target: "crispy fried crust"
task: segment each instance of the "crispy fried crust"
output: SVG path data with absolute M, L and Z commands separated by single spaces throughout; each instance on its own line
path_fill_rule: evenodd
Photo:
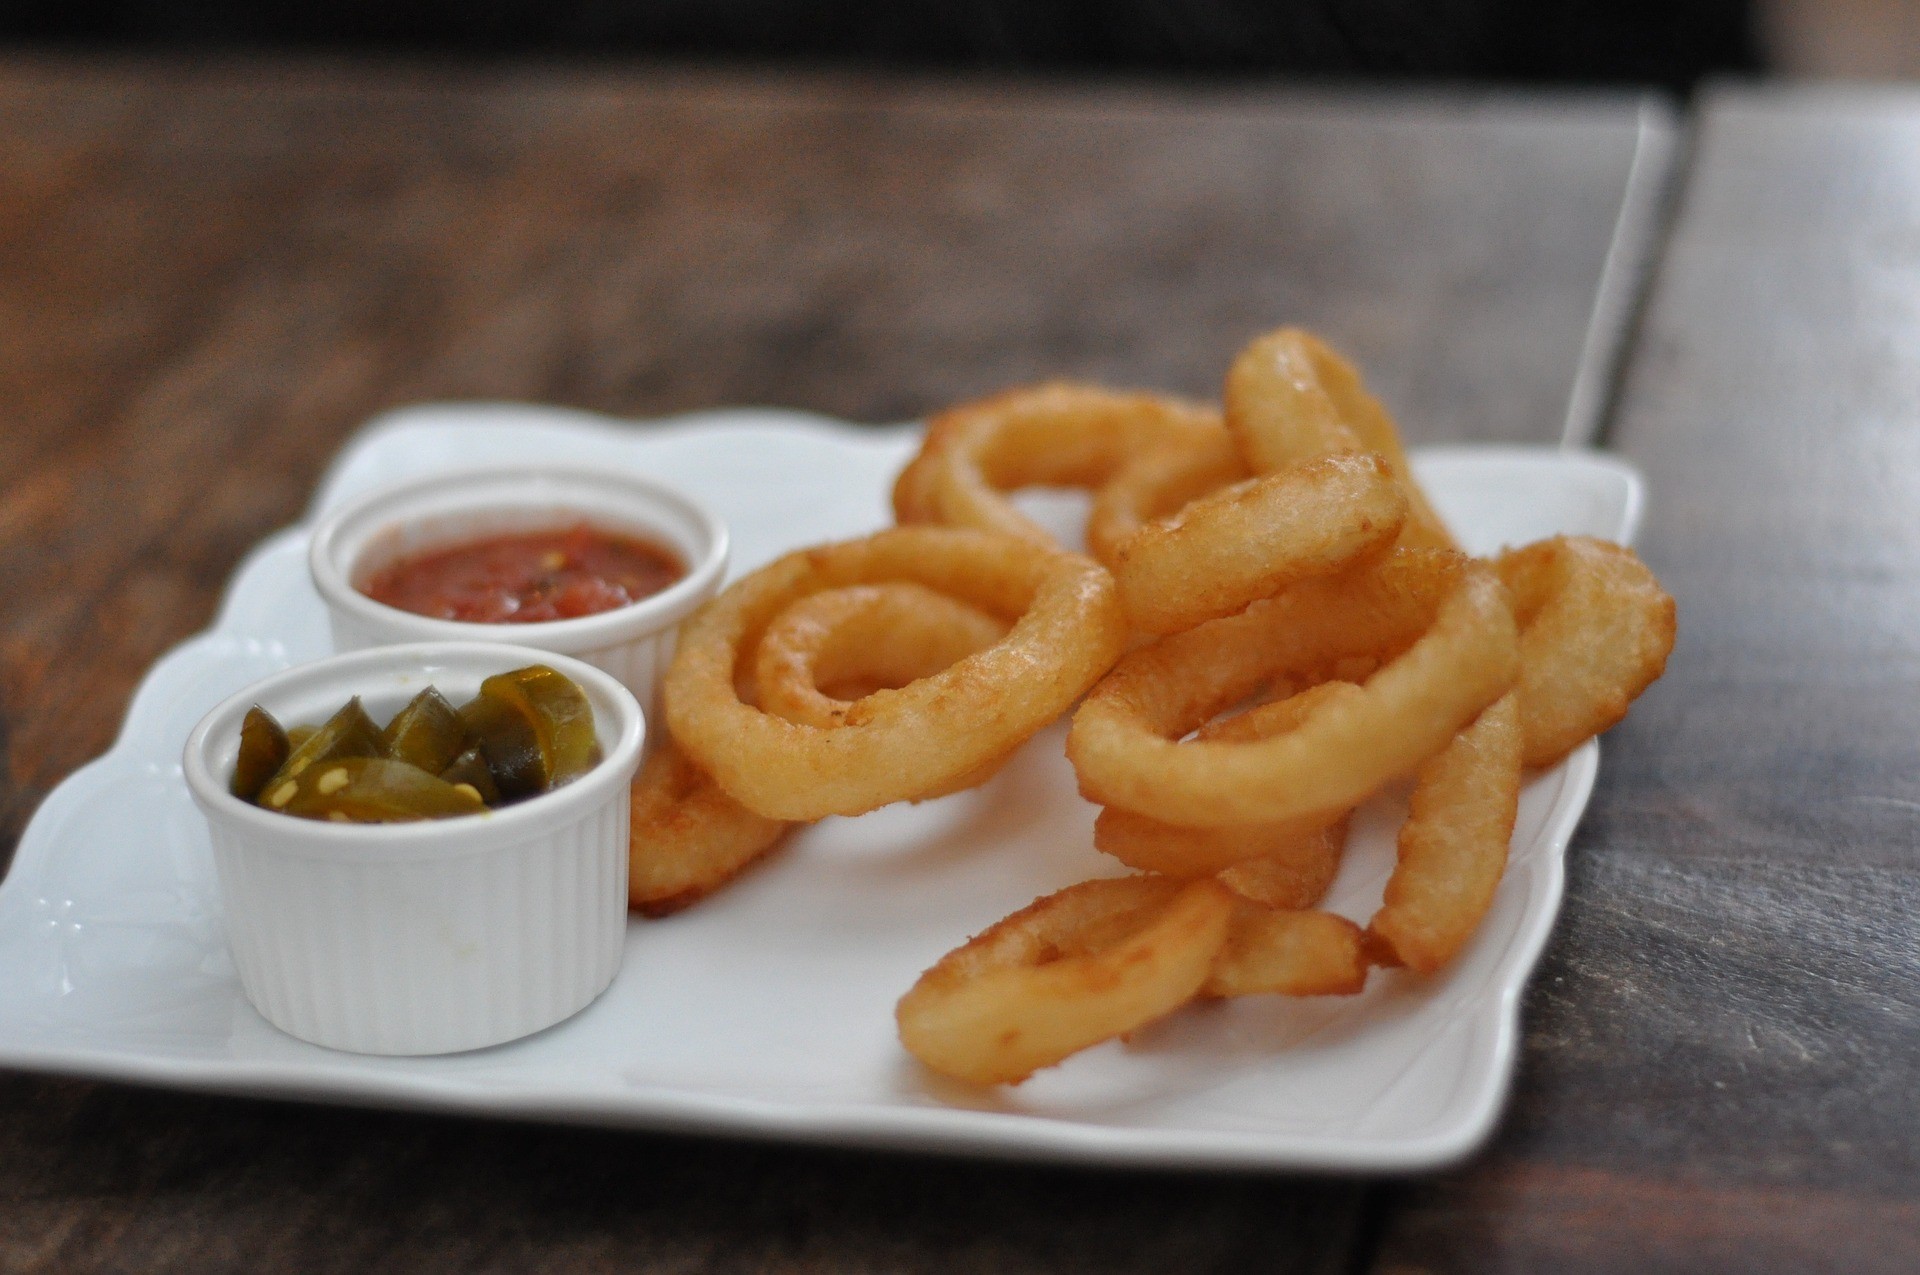
M 1173 515 L 1149 523 L 1115 550 L 1112 568 L 1129 621 L 1138 632 L 1157 634 L 1177 633 L 1208 620 L 1230 615 L 1301 580 L 1333 574 L 1390 547 L 1408 514 L 1406 497 L 1377 456 L 1353 454 L 1326 456 L 1300 462 L 1200 497 Z
M 1501 554 L 1494 567 L 1512 594 L 1520 635 L 1519 713 L 1525 738 L 1524 763 L 1537 768 L 1554 764 L 1585 739 L 1605 731 L 1622 719 L 1635 698 L 1662 675 L 1677 634 L 1675 602 L 1632 550 L 1604 540 L 1563 535 Z
M 1521 779 L 1521 728 L 1516 693 L 1509 693 L 1486 710 L 1443 751 L 1422 767 L 1410 801 L 1409 815 L 1399 834 L 1397 864 L 1385 888 L 1383 904 L 1370 923 L 1369 932 L 1385 944 L 1375 950 L 1420 973 L 1431 973 L 1451 961 L 1475 932 L 1489 907 L 1504 870 L 1516 818 Z
M 633 783 L 630 799 L 629 906 L 649 917 L 662 917 L 692 905 L 722 887 L 779 843 L 792 825 L 756 815 L 731 799 L 704 773 L 667 740 L 650 755 Z
M 1087 1047 L 1136 1029 L 1187 1003 L 1206 980 L 1227 933 L 1235 896 L 1212 879 L 1184 884 L 1151 875 L 1085 882 L 1045 897 L 1001 921 L 932 966 L 898 1004 L 896 1015 L 903 1044 L 922 1062 L 940 1073 L 976 1084 L 1014 1083 Z

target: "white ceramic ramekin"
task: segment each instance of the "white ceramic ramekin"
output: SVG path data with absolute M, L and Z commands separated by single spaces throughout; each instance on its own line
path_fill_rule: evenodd
M 309 563 L 313 581 L 328 609 L 335 650 L 348 651 L 401 642 L 472 641 L 512 643 L 571 656 L 609 672 L 629 688 L 650 713 L 656 706 L 658 681 L 672 655 L 680 621 L 717 591 L 728 564 L 728 531 L 718 518 L 672 488 L 615 470 L 522 464 L 455 471 L 375 490 L 348 503 L 321 521 L 310 542 Z M 609 531 L 656 538 L 681 553 L 689 573 L 663 592 L 616 610 L 572 619 L 535 623 L 473 623 L 420 616 L 374 601 L 358 588 L 380 569 L 409 553 L 483 536 L 566 527 L 582 520 Z
M 627 904 L 629 785 L 640 757 L 646 721 L 631 692 L 598 668 L 549 652 L 500 644 L 434 643 L 381 648 L 334 657 L 278 673 L 223 701 L 194 728 L 183 753 L 186 782 L 209 824 L 231 950 L 247 996 L 268 1020 L 294 1036 L 341 1050 L 392 1055 L 447 1053 L 502 1043 L 551 1026 L 584 1007 L 612 982 L 623 953 Z M 499 810 L 442 820 L 376 825 L 320 822 L 271 812 L 235 798 L 228 790 L 244 714 L 257 702 L 286 726 L 323 721 L 355 694 L 380 723 L 431 683 L 457 704 L 475 693 L 485 676 L 535 663 L 547 664 L 580 684 L 591 705 L 604 759 L 588 773 L 557 790 Z

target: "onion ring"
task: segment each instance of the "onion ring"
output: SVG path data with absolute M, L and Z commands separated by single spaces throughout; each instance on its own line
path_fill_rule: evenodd
M 1006 637 L 1008 621 L 918 584 L 898 582 L 827 590 L 795 602 L 774 620 L 759 642 L 754 662 L 754 680 L 760 708 L 795 723 L 823 728 L 843 726 L 852 703 L 879 689 L 895 689 L 936 673 Z
M 1300 580 L 1333 573 L 1387 547 L 1398 534 L 1408 512 L 1405 495 L 1376 456 L 1330 455 L 1298 463 L 1198 498 L 1173 515 L 1150 523 L 1116 548 L 1112 568 L 1131 625 L 1148 634 L 1175 633 L 1233 613 Z
M 1215 874 L 1238 892 L 1275 907 L 1305 907 L 1317 902 L 1336 874 L 1346 831 L 1346 812 L 1259 825 L 1200 828 L 1181 827 L 1116 807 L 1105 807 L 1095 821 L 1095 846 L 1132 867 L 1184 878 Z M 1293 730 L 1320 706 L 1360 693 L 1360 687 L 1344 681 L 1328 681 L 1296 695 L 1202 727 L 1196 741 L 1253 741 Z
M 1377 453 L 1406 495 L 1410 510 L 1398 544 L 1404 548 L 1455 548 L 1455 542 L 1414 478 L 1392 416 L 1366 388 L 1356 368 L 1313 333 L 1297 328 L 1283 328 L 1251 341 L 1230 367 L 1225 388 L 1225 421 L 1253 473 L 1268 473 L 1316 456 L 1359 451 Z
M 1048 548 L 1059 548 L 1054 536 L 1015 508 L 1005 493 L 1025 486 L 1100 487 L 1127 459 L 1162 443 L 1220 432 L 1220 419 L 1216 409 L 1159 394 L 1115 391 L 1078 383 L 1054 382 L 1007 391 L 952 408 L 931 420 L 922 450 L 897 479 L 893 495 L 896 518 L 901 524 L 940 523 L 1000 532 Z
M 1080 705 L 1066 747 L 1087 798 L 1186 826 L 1209 827 L 1273 822 L 1353 807 L 1389 779 L 1408 772 L 1442 748 L 1470 721 L 1515 684 L 1519 661 L 1516 630 L 1506 591 L 1488 565 L 1440 551 L 1399 550 L 1375 566 L 1334 578 L 1309 581 L 1235 615 L 1160 640 L 1130 653 Z M 1292 731 L 1254 742 L 1174 742 L 1224 705 L 1239 701 L 1268 678 L 1298 676 L 1346 657 L 1395 653 L 1352 697 L 1321 707 Z
M 1239 714 L 1210 721 L 1195 733 L 1197 741 L 1247 742 L 1268 738 L 1296 727 L 1315 710 L 1325 705 L 1340 703 L 1360 692 L 1360 686 L 1351 681 L 1334 678 L 1267 702 L 1258 704 Z
M 1251 476 L 1231 435 L 1223 429 L 1196 435 L 1192 440 L 1163 444 L 1127 461 L 1095 494 L 1086 527 L 1086 538 L 1090 553 L 1111 568 L 1120 545 L 1148 522 L 1174 513 L 1193 500 Z
M 1095 847 L 1133 868 L 1188 879 L 1219 874 L 1241 865 L 1272 860 L 1295 870 L 1308 880 L 1320 875 L 1322 862 L 1336 864 L 1343 841 L 1344 813 L 1312 814 L 1293 820 L 1250 825 L 1195 828 L 1177 825 L 1108 805 L 1095 820 Z M 1287 906 L 1304 906 L 1313 899 Z
M 976 1084 L 1016 1083 L 1082 1049 L 1140 1027 L 1188 1002 L 1205 982 L 1226 936 L 1235 905 L 1232 893 L 1211 879 L 1186 884 L 1149 875 L 1088 881 L 1037 900 L 950 953 L 925 972 L 897 1005 L 896 1017 L 903 1045 L 933 1071 Z
M 1368 972 L 1363 931 L 1349 919 L 1321 911 L 1275 909 L 1242 902 L 1235 908 L 1226 939 L 1199 994 L 1208 998 L 1268 994 L 1299 996 L 1355 994 L 1363 988 Z
M 1562 536 L 1506 552 L 1495 561 L 1495 569 L 1512 592 L 1520 636 L 1519 710 L 1525 736 L 1524 763 L 1535 768 L 1554 764 L 1585 739 L 1607 730 L 1624 717 L 1632 701 L 1663 673 L 1676 636 L 1676 603 L 1632 550 L 1597 538 Z
M 754 686 L 760 708 L 793 723 L 826 729 L 844 725 L 849 715 L 863 712 L 858 702 L 878 690 L 898 688 L 938 672 L 1004 638 L 1009 622 L 918 584 L 895 582 L 829 590 L 806 597 L 784 610 L 763 635 L 756 652 Z M 919 797 L 924 801 L 976 787 L 990 779 L 1011 755 L 1011 751 Z
M 1124 647 L 1125 627 L 1109 573 L 1082 555 L 1034 552 L 1030 543 L 964 528 L 910 527 L 791 554 L 739 580 L 688 620 L 663 685 L 667 724 L 682 748 L 740 803 L 771 819 L 812 820 L 831 814 L 858 814 L 897 801 L 923 798 L 1012 750 L 1059 716 L 1107 670 Z M 867 696 L 846 712 L 844 724 L 831 730 L 796 724 L 743 703 L 734 678 L 770 623 L 792 603 L 827 589 L 894 580 L 920 583 L 996 614 L 1019 616 L 1004 639 L 930 677 Z
M 630 801 L 629 906 L 651 917 L 662 917 L 682 909 L 718 890 L 777 844 L 792 825 L 756 815 L 731 799 L 668 740 L 652 751 L 632 785 Z
M 1516 818 L 1521 779 L 1522 731 L 1518 693 L 1512 692 L 1499 699 L 1445 749 L 1422 766 L 1410 800 L 1410 813 L 1398 836 L 1398 862 L 1385 888 L 1383 905 L 1367 927 L 1377 963 L 1402 965 L 1427 975 L 1448 963 L 1471 937 L 1490 906 L 1505 867 Z
M 1216 879 L 1242 897 L 1273 908 L 1293 909 L 1311 907 L 1321 901 L 1337 876 L 1349 828 L 1349 818 L 1344 816 L 1297 843 L 1291 855 L 1271 853 L 1239 862 L 1217 874 Z

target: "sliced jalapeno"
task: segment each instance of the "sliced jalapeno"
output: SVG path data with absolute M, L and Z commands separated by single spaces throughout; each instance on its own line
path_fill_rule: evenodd
M 461 706 L 459 713 L 463 724 L 476 742 L 502 800 L 509 803 L 545 791 L 549 773 L 534 723 L 507 702 L 483 693 Z
M 437 774 L 449 766 L 471 743 L 454 707 L 436 688 L 429 686 L 408 703 L 389 723 L 382 733 L 383 755 L 395 760 L 406 762 L 432 774 Z
M 270 804 L 269 798 L 316 763 L 352 757 L 378 757 L 381 753 L 380 730 L 367 715 L 357 695 L 318 728 L 310 738 L 293 748 L 283 765 L 263 785 L 260 794 L 260 804 Z
M 464 751 L 440 773 L 440 778 L 456 786 L 464 784 L 474 789 L 489 807 L 500 805 L 502 798 L 481 748 L 476 744 Z
M 469 786 L 453 784 L 407 763 L 379 757 L 350 757 L 317 762 L 285 785 L 293 790 L 286 800 L 275 804 L 284 789 L 266 794 L 266 805 L 300 817 L 348 822 L 402 822 L 478 813 L 486 808 L 478 792 Z
M 482 685 L 481 692 L 513 705 L 518 712 L 532 721 L 548 768 L 548 788 L 568 782 L 591 768 L 600 758 L 592 710 L 584 692 L 572 681 L 548 666 L 534 665 L 489 677 Z
M 292 750 L 288 734 L 276 719 L 257 704 L 246 713 L 241 728 L 239 751 L 229 788 L 234 795 L 249 801 L 254 800 L 266 783 L 286 762 Z
M 313 819 L 384 822 L 468 814 L 548 791 L 588 770 L 601 759 L 591 709 L 583 690 L 553 669 L 538 664 L 487 678 L 475 698 L 456 710 L 435 687 L 422 690 L 382 730 L 373 723 L 356 696 L 318 728 L 300 725 L 286 731 L 257 705 L 243 721 L 240 757 L 232 780 L 234 791 L 266 808 Z
M 490 677 L 483 682 L 479 694 L 459 710 L 462 721 L 478 740 L 494 779 L 505 801 L 519 800 L 565 783 L 592 767 L 599 755 L 591 708 L 580 688 L 550 667 L 535 665 Z

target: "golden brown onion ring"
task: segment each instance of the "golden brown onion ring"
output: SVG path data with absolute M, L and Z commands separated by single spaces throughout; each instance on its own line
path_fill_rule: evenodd
M 901 524 L 936 523 L 1000 532 L 1049 548 L 1059 547 L 1052 535 L 1014 507 L 1006 492 L 1032 486 L 1099 488 L 1130 458 L 1161 444 L 1221 432 L 1216 409 L 1163 395 L 1141 392 L 1121 392 L 1083 384 L 1055 382 L 1011 390 L 952 408 L 931 420 L 922 450 L 897 479 L 894 491 L 895 516 Z
M 1233 894 L 1213 880 L 1184 883 L 1148 876 L 1087 881 L 1041 899 L 1001 921 L 930 967 L 898 1004 L 896 1015 L 902 1043 L 934 1071 L 975 1084 L 1016 1083 L 1084 1048 L 1141 1027 L 1189 1001 L 1209 975 L 1235 906 Z
M 1191 501 L 1251 476 L 1231 436 L 1222 428 L 1197 435 L 1191 439 L 1162 444 L 1128 460 L 1094 495 L 1086 530 L 1088 552 L 1111 568 L 1120 545 L 1150 521 L 1175 513 Z
M 895 582 L 829 590 L 806 597 L 784 610 L 763 635 L 756 654 L 754 682 L 759 708 L 793 723 L 826 729 L 845 724 L 849 714 L 860 714 L 859 701 L 879 690 L 899 688 L 948 668 L 958 660 L 988 648 L 1007 634 L 1010 622 L 914 583 Z M 919 797 L 931 799 L 976 787 L 993 777 L 1011 755 L 1011 751 Z
M 1525 738 L 1524 763 L 1537 767 L 1554 764 L 1585 739 L 1607 730 L 1624 717 L 1632 701 L 1663 672 L 1676 635 L 1676 603 L 1630 548 L 1588 537 L 1557 537 L 1504 553 L 1494 566 L 1512 593 L 1520 635 L 1519 711 Z
M 1132 867 L 1184 878 L 1215 874 L 1238 892 L 1273 906 L 1296 908 L 1316 903 L 1336 874 L 1347 827 L 1345 811 L 1270 824 L 1199 828 L 1183 827 L 1115 807 L 1106 807 L 1095 821 L 1095 846 Z M 1202 726 L 1196 741 L 1252 741 L 1291 731 L 1321 706 L 1361 692 L 1357 685 L 1331 680 L 1290 697 Z
M 1095 847 L 1133 868 L 1186 879 L 1215 875 L 1244 864 L 1274 860 L 1299 874 L 1302 882 L 1320 877 L 1324 866 L 1336 864 L 1344 839 L 1344 812 L 1310 815 L 1294 820 L 1261 824 L 1194 828 L 1176 825 L 1109 805 L 1096 817 Z M 1306 906 L 1316 896 L 1287 906 Z
M 829 590 L 806 597 L 786 609 L 770 624 L 758 645 L 754 663 L 758 703 L 763 710 L 799 724 L 827 728 L 843 725 L 853 702 L 879 689 L 895 689 L 936 673 L 1004 638 L 1011 624 L 1003 619 L 916 583 L 896 582 Z
M 1208 827 L 1275 822 L 1350 808 L 1443 748 L 1474 717 L 1513 686 L 1518 673 L 1517 636 L 1506 590 L 1487 565 L 1440 551 L 1398 551 L 1373 567 L 1303 584 L 1240 613 L 1158 641 L 1129 654 L 1079 707 L 1066 745 L 1086 797 L 1185 826 Z M 1300 676 L 1348 657 L 1392 655 L 1354 696 L 1323 706 L 1290 732 L 1251 742 L 1176 741 L 1221 708 L 1243 699 L 1269 678 Z
M 1304 579 L 1332 574 L 1386 548 L 1397 536 L 1408 511 L 1405 495 L 1375 455 L 1346 453 L 1300 462 L 1195 499 L 1176 514 L 1149 523 L 1117 548 L 1112 567 L 1122 602 L 1133 628 L 1149 634 L 1175 633 L 1232 613 Z
M 1345 918 L 1321 911 L 1289 910 L 1242 903 L 1237 905 L 1224 943 L 1199 994 L 1208 997 L 1231 997 L 1258 994 L 1278 994 L 1296 996 L 1355 994 L 1364 987 L 1368 971 L 1361 928 Z
M 653 918 L 683 909 L 719 889 L 778 843 L 791 824 L 758 816 L 731 799 L 668 740 L 651 752 L 632 786 L 630 804 L 629 906 Z
M 1216 879 L 1244 898 L 1274 908 L 1294 909 L 1310 907 L 1320 902 L 1336 878 L 1349 829 L 1349 819 L 1344 816 L 1292 845 L 1290 853 L 1269 853 L 1260 857 L 1243 860 L 1217 874 Z
M 1421 973 L 1432 973 L 1452 959 L 1472 935 L 1489 908 L 1505 867 L 1516 819 L 1521 777 L 1522 732 L 1517 693 L 1508 693 L 1490 707 L 1446 748 L 1422 766 L 1410 802 L 1410 813 L 1398 837 L 1398 862 L 1385 888 L 1383 906 L 1370 922 L 1369 932 L 1397 962 Z
M 1267 473 L 1316 456 L 1359 451 L 1377 453 L 1405 492 L 1410 510 L 1398 544 L 1404 548 L 1455 548 L 1455 542 L 1414 478 L 1392 416 L 1367 390 L 1356 368 L 1313 333 L 1299 328 L 1283 328 L 1250 342 L 1230 367 L 1225 388 L 1225 420 L 1247 463 L 1254 473 Z
M 911 527 L 790 554 L 735 583 L 688 620 L 663 685 L 667 722 L 680 747 L 741 803 L 769 818 L 810 821 L 831 814 L 859 814 L 894 801 L 924 798 L 1012 750 L 1063 713 L 1113 663 L 1125 642 L 1125 627 L 1109 573 L 1082 555 L 1035 551 L 1030 543 L 964 528 Z M 932 676 L 866 696 L 845 714 L 845 724 L 831 730 L 796 724 L 742 702 L 735 678 L 768 626 L 790 605 L 822 590 L 896 580 L 918 583 L 995 614 L 1019 616 L 1004 639 Z

